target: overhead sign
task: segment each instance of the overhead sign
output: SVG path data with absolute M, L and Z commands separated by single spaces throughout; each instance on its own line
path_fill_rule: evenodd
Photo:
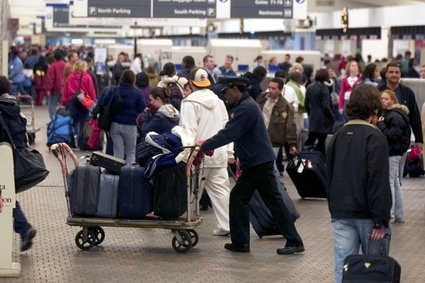
M 87 11 L 87 17 L 101 17 L 126 18 L 130 17 L 133 18 L 140 17 L 142 18 L 151 17 L 151 1 L 145 1 L 137 0 L 139 1 L 129 0 L 88 0 Z
M 93 18 L 97 17 L 118 18 L 217 18 L 221 19 L 234 18 L 258 18 L 305 19 L 307 15 L 307 0 L 73 0 L 73 4 L 75 8 L 73 12 L 73 17 L 89 17 Z
M 231 18 L 279 18 L 292 19 L 293 15 L 293 0 L 231 0 Z
M 53 7 L 53 27 L 69 27 L 69 7 L 65 6 L 66 7 L 60 6 L 58 7 Z
M 153 17 L 156 18 L 216 18 L 216 0 L 153 0 Z

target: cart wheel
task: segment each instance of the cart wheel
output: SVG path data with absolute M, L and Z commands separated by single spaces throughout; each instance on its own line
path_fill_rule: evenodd
M 36 134 L 34 133 L 27 133 L 28 141 L 30 145 L 34 144 L 35 142 Z
M 76 234 L 75 240 L 76 244 L 80 249 L 84 250 L 88 250 L 95 246 L 97 242 L 97 239 L 94 233 L 88 230 L 85 232 L 87 233 L 85 237 L 84 233 L 84 229 L 83 229 Z
M 178 230 L 175 234 L 172 240 L 172 245 L 174 249 L 178 252 L 183 253 L 187 252 L 188 250 L 192 248 L 192 240 L 190 235 L 188 231 L 184 230 Z
M 93 226 L 95 227 L 90 227 L 89 226 L 88 231 L 92 232 L 95 236 L 96 243 L 95 244 L 96 246 L 101 244 L 104 241 L 105 237 L 105 233 L 102 227 L 98 226 Z
M 192 247 L 195 247 L 197 244 L 199 240 L 199 238 L 198 233 L 194 230 L 187 230 L 187 231 L 189 234 L 192 241 Z

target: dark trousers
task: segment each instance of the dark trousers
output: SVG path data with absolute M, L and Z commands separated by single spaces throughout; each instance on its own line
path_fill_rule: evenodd
M 19 234 L 20 234 L 21 238 L 25 237 L 31 227 L 31 226 L 28 222 L 22 210 L 18 201 L 16 201 L 16 206 L 13 210 L 13 221 L 14 231 Z
M 78 146 L 81 150 L 83 147 L 84 142 L 83 139 L 83 131 L 86 120 L 87 121 L 89 114 L 88 112 L 82 112 L 77 109 L 74 104 L 72 100 L 70 100 L 67 106 L 71 116 L 73 120 L 73 124 L 75 132 L 77 136 L 77 141 L 78 145 L 75 146 Z
M 321 152 L 324 157 L 326 156 L 325 141 L 326 143 L 327 133 L 321 133 L 309 132 L 308 137 L 304 145 L 306 147 L 314 146 L 314 145 L 317 139 L 317 144 L 315 148 L 317 150 Z
M 232 190 L 230 196 L 230 210 L 229 214 L 231 237 L 232 242 L 235 246 L 242 247 L 249 246 L 250 242 L 250 238 L 249 211 L 248 204 L 254 191 L 257 190 L 266 205 L 270 210 L 272 215 L 280 228 L 282 234 L 287 240 L 286 246 L 298 246 L 303 244 L 301 238 L 298 234 L 291 216 L 283 201 L 282 197 L 278 189 L 272 161 L 265 163 L 243 170 L 241 175 L 237 181 L 235 186 Z

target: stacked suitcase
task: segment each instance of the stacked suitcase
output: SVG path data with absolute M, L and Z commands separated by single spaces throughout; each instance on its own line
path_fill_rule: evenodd
M 77 166 L 68 176 L 68 186 L 70 195 L 71 213 L 75 217 L 93 217 L 135 219 L 141 219 L 153 211 L 158 216 L 165 220 L 177 218 L 186 211 L 187 197 L 187 181 L 185 173 L 185 163 L 180 163 L 175 166 L 162 169 L 155 184 L 155 191 L 144 178 L 145 167 L 137 166 L 127 166 L 124 160 L 99 152 L 93 152 L 88 161 Z

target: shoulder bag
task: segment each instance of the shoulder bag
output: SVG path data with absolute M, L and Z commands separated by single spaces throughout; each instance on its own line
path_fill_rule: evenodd
M 16 193 L 22 192 L 35 186 L 44 180 L 48 176 L 49 172 L 46 168 L 42 155 L 37 150 L 26 147 L 22 148 L 17 148 L 13 140 L 8 127 L 1 112 L 0 113 L 0 123 L 8 137 L 13 150 L 14 162 L 14 168 L 15 190 Z
M 119 111 L 120 111 L 123 105 L 122 98 L 119 91 L 119 86 L 117 86 L 116 89 L 112 95 L 112 96 L 106 106 L 101 107 L 98 118 L 98 127 L 103 130 L 107 132 L 109 132 L 111 127 L 112 121 L 113 116 Z M 115 91 L 117 96 L 115 100 L 115 98 Z
M 84 73 L 82 72 L 80 76 L 78 89 L 74 94 L 71 101 L 78 110 L 80 112 L 84 113 L 89 111 L 93 109 L 94 105 L 94 101 L 88 94 L 84 93 L 81 89 L 81 84 L 82 78 Z

